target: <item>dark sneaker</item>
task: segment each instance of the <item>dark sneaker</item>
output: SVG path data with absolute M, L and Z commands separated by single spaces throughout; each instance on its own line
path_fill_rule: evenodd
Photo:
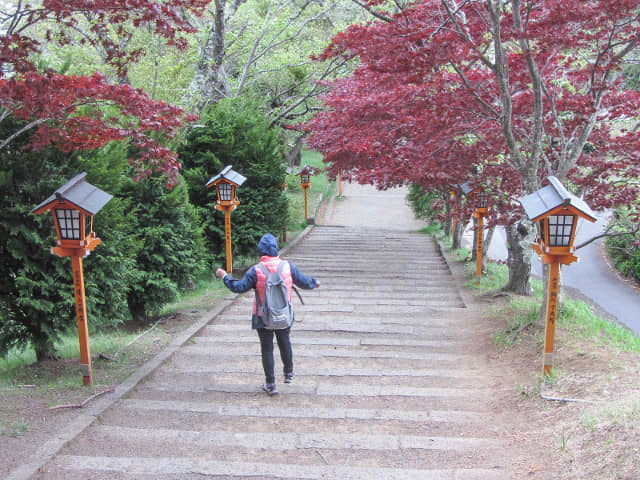
M 293 379 L 293 373 L 285 373 L 284 376 L 284 383 L 291 383 Z
M 278 392 L 275 384 L 269 384 L 265 383 L 262 387 L 263 391 L 264 391 L 270 396 L 276 395 L 280 392 Z

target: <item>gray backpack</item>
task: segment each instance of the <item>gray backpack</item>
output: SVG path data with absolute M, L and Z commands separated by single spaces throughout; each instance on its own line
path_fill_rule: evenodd
M 282 276 L 282 271 L 286 261 L 281 261 L 275 273 L 271 273 L 264 265 L 260 264 L 256 266 L 266 275 L 266 279 L 264 303 L 262 303 L 256 289 L 256 293 L 257 312 L 261 317 L 266 329 L 278 330 L 287 328 L 291 326 L 293 322 L 293 309 L 289 297 L 286 285 Z

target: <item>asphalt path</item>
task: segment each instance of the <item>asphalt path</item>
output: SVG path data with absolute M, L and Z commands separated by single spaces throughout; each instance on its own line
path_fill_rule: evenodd
M 579 258 L 577 263 L 562 267 L 562 279 L 565 285 L 575 289 L 601 310 L 620 323 L 640 335 L 640 290 L 630 282 L 626 282 L 613 272 L 613 268 L 609 265 L 602 254 L 604 240 L 600 239 L 580 249 L 576 253 Z M 601 233 L 606 222 L 606 214 L 601 214 L 595 224 L 580 219 L 576 236 L 576 244 L 579 245 Z M 505 229 L 497 228 L 488 251 L 489 258 L 497 260 L 506 260 L 507 256 Z M 542 277 L 542 261 L 535 255 L 531 271 L 535 276 Z M 468 231 L 466 238 L 472 237 L 472 233 Z

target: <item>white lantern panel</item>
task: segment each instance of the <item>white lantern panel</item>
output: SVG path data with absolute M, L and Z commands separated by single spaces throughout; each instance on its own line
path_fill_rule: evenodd
M 81 239 L 80 218 L 80 213 L 78 210 L 66 209 L 55 209 L 58 224 L 60 235 L 62 239 L 68 239 L 79 240 Z
M 572 232 L 575 219 L 575 215 L 551 215 L 549 218 L 549 246 L 561 246 L 566 247 L 570 246 Z
M 231 201 L 232 199 L 232 193 L 233 187 L 231 184 L 222 182 L 218 184 L 218 188 L 219 200 L 222 201 Z

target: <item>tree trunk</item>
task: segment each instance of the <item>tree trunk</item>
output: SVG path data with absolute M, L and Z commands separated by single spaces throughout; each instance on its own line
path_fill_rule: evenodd
M 38 340 L 34 339 L 32 343 L 36 356 L 36 361 L 39 363 L 44 361 L 53 360 L 59 360 L 59 358 L 55 352 L 55 347 L 51 339 L 47 338 L 45 339 L 43 338 Z
M 477 219 L 474 215 L 472 218 L 473 226 L 473 240 L 471 256 L 471 261 L 473 262 L 476 260 L 477 256 L 477 244 L 478 236 Z
M 453 205 L 449 202 L 445 202 L 445 219 L 442 225 L 444 232 L 446 236 L 453 236 L 454 232 L 453 231 Z
M 527 218 L 518 223 L 513 223 L 506 226 L 507 240 L 508 258 L 509 280 L 502 290 L 520 295 L 528 296 L 532 295 L 532 291 L 530 283 L 531 263 L 533 251 L 531 245 L 535 239 L 535 232 L 532 224 Z
M 215 0 L 215 11 L 213 24 L 209 26 L 207 38 L 201 49 L 200 58 L 195 70 L 193 78 L 183 97 L 183 102 L 193 105 L 200 111 L 207 105 L 224 96 L 226 88 L 221 87 L 225 49 L 225 0 Z
M 452 249 L 455 250 L 459 249 L 461 246 L 462 237 L 464 230 L 464 223 L 461 218 L 457 220 L 455 227 L 452 239 Z
M 285 158 L 287 163 L 290 167 L 299 166 L 301 163 L 301 156 L 302 150 L 304 146 L 304 140 L 307 135 L 306 133 L 298 136 L 292 148 L 289 152 L 285 154 Z
M 482 258 L 482 271 L 485 272 L 486 270 L 486 265 L 488 256 L 488 252 L 495 230 L 495 226 L 487 229 L 487 233 L 484 239 L 483 245 Z

